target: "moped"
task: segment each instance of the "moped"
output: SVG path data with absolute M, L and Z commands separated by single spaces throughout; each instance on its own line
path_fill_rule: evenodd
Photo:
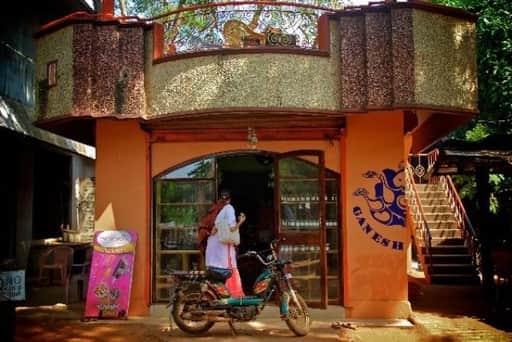
M 242 297 L 231 297 L 229 291 L 224 284 L 231 275 L 231 269 L 213 268 L 208 268 L 204 271 L 177 271 L 171 272 L 171 280 L 169 310 L 170 317 L 182 331 L 192 334 L 204 334 L 217 322 L 228 322 L 234 334 L 236 334 L 233 323 L 237 321 L 242 322 L 251 321 L 259 315 L 274 295 L 278 297 L 280 317 L 296 336 L 305 336 L 310 332 L 311 320 L 307 305 L 302 297 L 293 287 L 289 264 L 278 257 L 276 250 L 278 240 L 273 240 L 270 245 L 270 249 L 258 252 L 249 251 L 238 258 L 251 257 L 256 257 L 264 266 L 262 273 L 257 277 L 253 286 L 253 295 Z

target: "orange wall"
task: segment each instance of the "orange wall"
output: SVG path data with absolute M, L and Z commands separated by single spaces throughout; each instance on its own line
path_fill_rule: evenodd
M 375 195 L 376 178 L 363 178 L 363 172 L 373 170 L 378 173 L 387 168 L 395 170 L 404 159 L 403 117 L 401 113 L 378 113 L 347 117 L 346 135 L 339 141 L 259 141 L 257 150 L 277 152 L 284 152 L 301 149 L 316 149 L 325 151 L 326 167 L 338 172 L 342 171 L 342 184 L 344 192 L 343 209 L 344 296 L 347 315 L 354 318 L 387 318 L 409 317 L 410 306 L 407 300 L 407 285 L 406 262 L 407 236 L 405 227 L 384 225 L 373 219 L 362 197 L 352 195 L 359 188 L 367 189 L 370 197 Z M 130 308 L 130 315 L 149 315 L 150 246 L 148 174 L 147 165 L 147 136 L 136 121 L 97 120 L 96 199 L 97 229 L 134 229 L 138 234 L 139 240 L 137 244 L 133 284 Z M 175 165 L 217 152 L 248 150 L 247 141 L 225 141 L 221 142 L 159 142 L 151 145 L 151 176 L 155 175 Z M 365 232 L 358 220 L 361 216 L 365 218 L 372 228 L 380 236 Z M 384 239 L 403 242 L 403 250 L 393 249 L 391 242 L 386 245 Z M 354 207 L 362 208 L 358 217 L 354 213 Z
M 95 230 L 115 229 L 132 230 L 137 232 L 138 238 L 136 250 L 132 290 L 130 304 L 129 315 L 144 315 L 149 314 L 148 297 L 149 262 L 147 249 L 150 244 L 148 237 L 147 203 L 149 203 L 146 192 L 147 179 L 146 168 L 146 134 L 140 129 L 138 121 L 104 120 L 96 121 L 96 220 Z
M 406 257 L 408 240 L 405 225 L 387 225 L 376 220 L 370 211 L 369 204 L 373 208 L 383 207 L 381 202 L 371 202 L 375 197 L 378 178 L 367 178 L 362 175 L 368 171 L 375 171 L 378 175 L 385 169 L 397 170 L 404 159 L 403 113 L 385 113 L 381 112 L 347 117 L 346 134 L 342 140 L 345 149 L 342 162 L 345 167 L 342 177 L 342 183 L 344 187 L 343 245 L 344 261 L 344 296 L 347 317 L 356 318 L 406 318 L 410 316 L 411 311 L 407 295 Z M 367 191 L 368 203 L 363 197 L 353 194 L 360 189 L 364 189 L 360 192 Z M 395 194 L 391 192 L 384 192 L 386 200 L 393 200 Z M 374 216 L 383 220 L 389 218 L 385 212 Z M 403 185 L 404 177 L 402 172 L 398 180 Z

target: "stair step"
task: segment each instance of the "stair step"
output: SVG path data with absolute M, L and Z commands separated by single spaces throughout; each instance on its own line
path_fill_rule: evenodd
M 433 221 L 447 221 L 455 219 L 453 213 L 449 212 L 425 212 L 425 218 L 428 222 Z
M 436 184 L 415 184 L 417 190 L 428 191 L 442 191 L 442 187 L 440 185 Z
M 420 199 L 422 206 L 426 206 L 428 205 L 432 206 L 436 205 L 448 205 L 448 200 L 445 198 L 424 198 L 420 197 Z
M 429 190 L 425 190 L 425 188 L 418 188 L 417 186 L 417 192 L 419 195 L 428 194 L 434 194 L 432 195 L 441 194 L 445 194 L 445 192 L 444 190 L 434 189 Z
M 438 229 L 436 228 L 432 229 L 432 227 L 429 222 L 429 230 L 430 232 L 432 237 L 445 238 L 461 238 L 463 237 L 462 232 L 460 229 Z
M 447 213 L 453 214 L 451 207 L 448 205 L 423 205 L 422 203 L 422 207 L 425 214 L 449 214 Z
M 431 275 L 450 274 L 458 274 L 456 275 L 463 274 L 461 275 L 467 274 L 471 274 L 475 273 L 473 264 L 433 264 L 432 266 L 428 265 L 428 270 Z
M 431 259 L 433 264 L 470 264 L 472 263 L 472 259 L 471 255 L 467 254 L 434 254 L 432 255 L 426 255 L 424 256 L 426 265 L 427 264 L 429 264 Z
M 445 255 L 449 254 L 454 255 L 468 255 L 468 250 L 467 246 L 463 245 L 438 245 L 430 248 L 430 253 L 433 255 Z M 423 255 L 427 255 L 426 251 L 426 247 L 422 247 L 422 251 Z
M 428 226 L 430 231 L 435 230 L 459 230 L 458 225 L 456 221 L 430 221 L 432 222 L 427 221 Z
M 431 274 L 430 277 L 432 284 L 457 284 L 473 285 L 481 283 L 479 277 L 475 274 Z
M 465 244 L 465 240 L 461 238 L 451 238 L 435 237 L 433 236 L 431 240 L 431 246 L 464 246 Z

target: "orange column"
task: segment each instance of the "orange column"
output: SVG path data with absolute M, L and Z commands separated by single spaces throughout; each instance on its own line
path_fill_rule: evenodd
M 133 230 L 137 233 L 138 239 L 136 249 L 129 313 L 130 316 L 149 315 L 148 281 L 150 274 L 150 266 L 146 253 L 150 245 L 150 238 L 148 234 L 148 214 L 149 198 L 147 188 L 147 176 L 146 133 L 141 130 L 137 121 L 103 119 L 96 122 L 96 220 L 95 230 L 102 230 L 116 229 L 123 230 Z
M 347 117 L 346 132 L 342 146 L 343 184 L 345 193 L 343 206 L 344 220 L 343 244 L 344 252 L 344 302 L 347 318 L 409 318 L 411 311 L 407 296 L 407 251 L 408 243 L 405 219 L 405 202 L 403 164 L 404 158 L 403 115 L 399 112 L 381 112 Z

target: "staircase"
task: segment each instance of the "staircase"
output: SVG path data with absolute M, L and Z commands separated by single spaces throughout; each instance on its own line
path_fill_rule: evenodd
M 450 200 L 443 184 L 439 183 L 435 184 L 430 183 L 428 184 L 416 184 L 416 191 L 420 201 L 423 212 L 424 218 L 428 226 L 431 238 L 430 248 L 423 246 L 418 246 L 421 250 L 424 260 L 424 270 L 429 273 L 431 283 L 436 284 L 475 284 L 479 283 L 479 279 L 478 274 L 472 262 L 473 258 L 467 245 L 462 230 L 459 225 L 456 214 L 450 205 Z

